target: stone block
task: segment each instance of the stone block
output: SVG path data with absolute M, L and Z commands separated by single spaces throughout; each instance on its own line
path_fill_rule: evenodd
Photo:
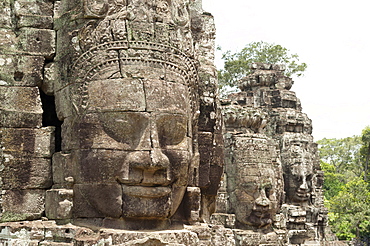
M 118 111 L 127 110 L 138 111 L 142 111 L 146 108 L 145 101 L 145 91 L 141 80 L 125 79 L 114 79 L 116 80 L 108 79 L 110 80 L 98 81 L 93 81 L 89 84 L 87 92 L 89 96 L 89 110 L 95 111 Z
M 55 31 L 51 30 L 44 29 L 28 28 L 21 28 L 16 36 L 15 31 L 8 29 L 0 28 L 0 48 L 3 54 L 17 54 L 21 53 L 26 55 L 41 56 L 50 59 L 54 56 L 55 52 Z
M 54 95 L 54 85 L 58 79 L 57 70 L 56 66 L 54 62 L 53 62 L 46 64 L 44 68 L 44 80 L 41 86 L 41 88 L 45 94 L 50 95 Z
M 55 42 L 56 44 L 55 35 L 55 31 L 51 30 L 42 29 L 28 28 L 21 28 L 19 34 L 19 38 L 18 45 L 21 50 L 28 54 L 38 56 L 43 56 L 46 58 L 51 59 L 55 54 Z
M 12 53 L 14 54 L 17 48 L 16 46 L 18 38 L 17 37 L 13 30 L 10 29 L 0 28 L 0 49 L 2 52 L 2 54 L 8 54 Z
M 14 4 L 15 15 L 19 18 L 17 24 L 18 28 L 27 27 L 33 27 L 43 29 L 52 29 L 53 21 L 53 3 L 48 1 L 26 0 L 16 0 Z
M 187 187 L 187 189 L 185 195 L 185 200 L 187 212 L 187 216 L 189 219 L 189 220 L 194 222 L 199 220 L 200 216 L 200 208 L 201 196 L 201 192 L 200 188 L 196 187 Z
M 213 146 L 212 147 L 213 139 L 213 134 L 209 132 L 199 132 L 198 135 L 199 147 L 198 145 L 200 156 L 199 178 L 199 186 L 202 187 L 207 187 L 210 183 L 210 167 L 211 163 Z
M 73 188 L 74 199 L 73 202 L 73 217 L 98 218 L 102 218 L 106 215 L 112 218 L 117 218 L 121 217 L 122 213 L 122 187 L 117 183 L 115 184 L 75 184 Z
M 135 41 L 145 41 L 153 39 L 154 35 L 154 25 L 153 23 L 141 22 L 129 22 L 128 32 L 130 33 L 129 38 L 130 40 Z
M 6 190 L 13 189 L 37 189 L 47 188 L 51 187 L 52 183 L 51 168 L 51 160 L 44 158 L 17 157 L 15 157 L 9 154 L 3 154 L 3 156 L 0 160 L 2 167 L 0 174 L 3 183 L 1 188 Z
M 221 166 L 215 165 L 211 165 L 210 167 L 210 171 L 209 178 L 211 182 L 210 183 L 205 192 L 205 194 L 213 196 L 216 196 L 220 185 L 220 181 L 223 171 L 223 167 Z
M 55 147 L 54 138 L 54 127 L 45 127 L 40 129 L 22 128 L 0 128 L 0 144 L 4 153 L 16 156 L 24 156 L 37 157 L 50 158 L 54 152 Z
M 73 169 L 72 162 L 72 157 L 70 153 L 66 153 L 58 152 L 53 154 L 52 163 L 53 163 L 52 168 L 54 188 L 68 188 L 72 186 L 74 181 L 72 167 Z
M 216 116 L 215 111 L 215 105 L 211 104 L 201 104 L 200 107 L 199 126 L 199 130 L 202 131 L 209 132 L 213 132 L 215 128 L 216 122 L 218 119 L 214 116 Z M 213 115 L 213 117 L 210 116 Z
M 175 113 L 188 114 L 190 109 L 189 94 L 187 86 L 177 83 L 155 80 L 144 82 L 146 103 L 147 107 L 146 110 L 150 112 L 153 111 L 158 111 L 171 113 Z
M 4 55 L 0 55 L 0 86 L 16 86 L 35 87 L 41 84 L 43 77 L 42 71 L 44 66 L 44 57 L 38 56 L 24 56 Z
M 76 111 L 76 107 L 73 107 L 71 96 L 69 92 L 70 90 L 70 86 L 64 88 L 58 91 L 54 90 L 56 89 L 55 84 L 53 84 L 53 87 L 55 99 L 55 103 L 57 116 L 59 120 L 63 120 L 73 115 Z M 44 87 L 49 87 L 49 85 L 44 85 Z
M 0 3 L 0 28 L 12 28 L 11 8 L 10 1 L 10 0 L 2 0 Z
M 31 87 L 10 87 L 0 86 L 0 101 L 2 102 L 0 106 L 0 127 L 40 127 L 42 122 L 42 115 L 43 111 L 41 106 L 41 102 L 38 89 Z
M 47 218 L 60 220 L 61 219 L 70 219 L 72 218 L 73 196 L 73 190 L 71 189 L 54 189 L 46 191 L 45 202 L 45 210 Z
M 31 220 L 40 219 L 44 211 L 45 190 L 35 189 L 28 189 L 26 190 L 3 190 L 1 207 L 2 206 L 2 214 L 1 221 L 12 221 Z

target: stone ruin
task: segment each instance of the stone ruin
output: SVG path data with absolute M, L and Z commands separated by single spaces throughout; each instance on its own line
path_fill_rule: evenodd
M 311 135 L 311 122 L 301 110 L 299 101 L 290 89 L 292 81 L 283 75 L 282 66 L 256 64 L 254 73 L 240 81 L 241 92 L 231 95 L 220 104 L 217 94 L 217 72 L 213 62 L 215 30 L 212 15 L 203 11 L 200 0 L 4 0 L 0 4 L 0 192 L 0 245 L 290 245 L 339 245 L 329 243 L 326 210 L 323 205 L 322 186 L 323 176 L 319 166 L 317 150 Z
M 212 216 L 212 224 L 220 224 L 233 229 L 237 245 L 340 245 L 327 227 L 327 210 L 324 206 L 322 193 L 323 173 L 320 168 L 317 146 L 313 141 L 312 132 L 312 122 L 302 111 L 300 101 L 290 89 L 293 83 L 292 79 L 284 76 L 284 67 L 280 65 L 260 64 L 253 64 L 252 73 L 239 81 L 241 92 L 230 94 L 227 99 L 222 100 L 222 109 L 225 127 L 224 135 L 225 143 L 225 169 L 217 203 L 217 211 Z

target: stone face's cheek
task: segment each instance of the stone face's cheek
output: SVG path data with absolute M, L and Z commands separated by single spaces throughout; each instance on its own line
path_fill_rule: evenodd
M 101 149 L 99 150 L 73 150 L 71 153 L 72 157 L 73 169 L 74 178 L 76 183 L 116 183 L 117 176 L 119 176 L 122 168 L 122 163 L 126 160 L 127 155 L 132 152 L 117 150 L 107 150 Z
M 173 185 L 177 187 L 186 186 L 188 182 L 188 175 L 190 164 L 190 154 L 188 151 L 174 150 L 163 150 L 163 152 L 168 158 L 170 162 L 170 170 L 174 183 Z
M 237 189 L 235 190 L 236 200 L 236 214 L 237 220 L 238 220 L 243 223 L 248 223 L 247 219 L 252 211 L 252 210 L 254 206 L 254 202 L 255 198 L 252 195 L 248 194 L 252 191 L 246 191 L 241 189 Z

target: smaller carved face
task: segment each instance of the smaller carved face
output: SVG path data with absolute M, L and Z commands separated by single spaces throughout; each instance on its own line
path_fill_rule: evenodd
M 243 224 L 249 225 L 260 228 L 267 227 L 272 223 L 274 214 L 276 213 L 278 207 L 276 182 L 274 176 L 275 175 L 272 169 L 264 169 L 262 176 L 247 176 L 241 177 L 235 190 L 236 200 L 236 210 L 235 212 L 237 221 Z
M 290 170 L 286 174 L 285 182 L 286 186 L 287 198 L 289 203 L 303 203 L 309 201 L 312 189 L 312 180 L 313 174 L 312 165 L 307 165 L 301 163 L 290 166 Z
M 169 8 L 168 3 L 164 1 L 161 1 L 157 4 L 156 9 L 157 13 L 167 13 L 169 12 Z
M 309 201 L 312 189 L 313 167 L 313 163 L 312 156 L 309 151 L 309 143 L 304 140 L 300 140 L 292 140 L 287 144 L 285 146 L 282 151 L 286 153 L 283 154 L 284 158 L 283 158 L 285 169 L 285 187 L 287 198 L 287 203 L 301 204 L 305 203 Z

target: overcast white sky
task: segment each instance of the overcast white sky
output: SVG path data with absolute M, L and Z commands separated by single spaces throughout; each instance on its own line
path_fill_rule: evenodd
M 203 10 L 212 13 L 215 19 L 217 33 L 216 44 L 221 46 L 223 51 L 229 50 L 236 51 L 241 50 L 246 44 L 256 41 L 263 41 L 282 45 L 300 56 L 300 61 L 308 64 L 308 68 L 303 78 L 296 78 L 292 89 L 301 100 L 304 112 L 313 120 L 313 133 L 315 140 L 325 138 L 342 138 L 361 134 L 361 130 L 370 123 L 370 7 L 368 0 L 355 0 L 349 1 L 339 0 L 312 0 L 308 1 L 296 0 L 203 0 Z M 222 65 L 221 53 L 217 52 L 216 65 L 220 69 Z

